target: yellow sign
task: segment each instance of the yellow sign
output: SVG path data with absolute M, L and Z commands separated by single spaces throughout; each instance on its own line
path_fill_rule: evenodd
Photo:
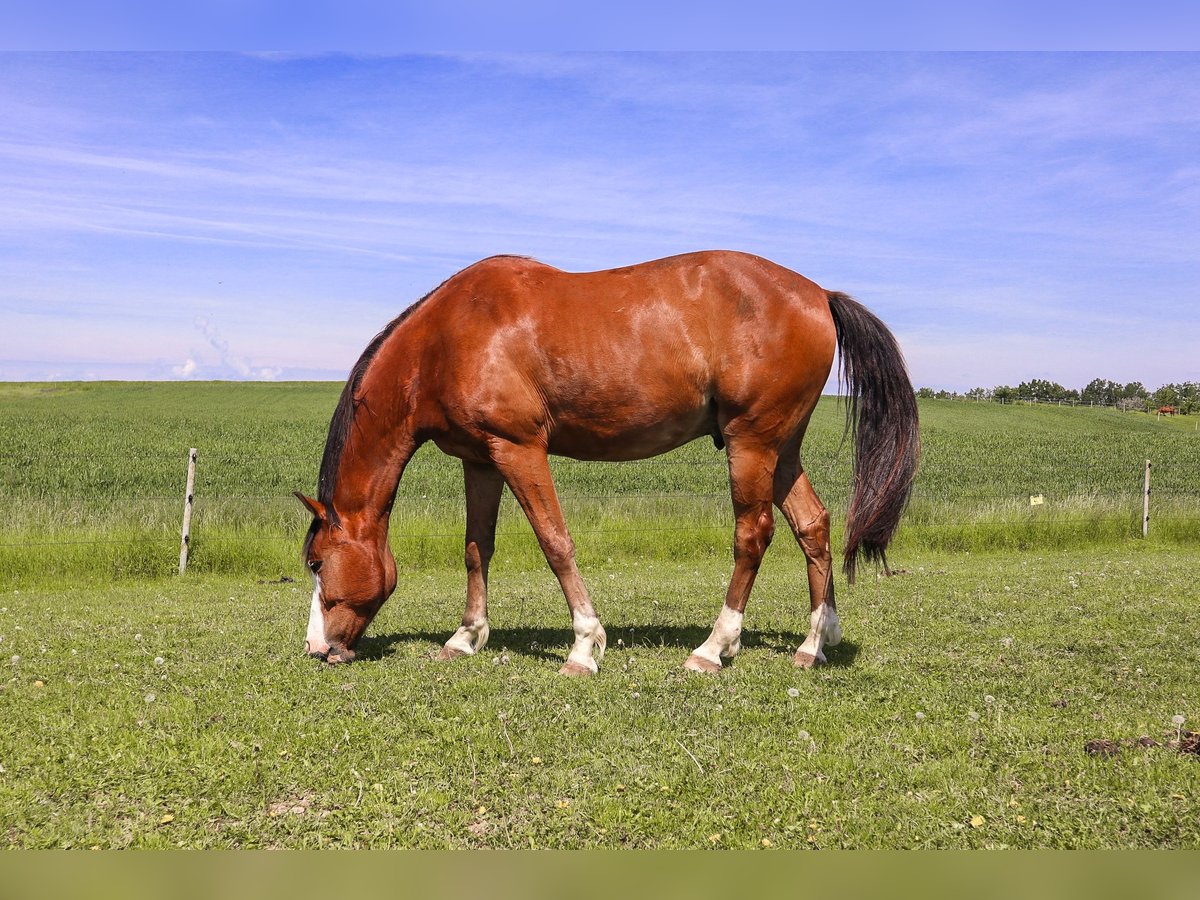
M 1030 506 L 1044 505 L 1044 496 L 1040 494 L 1038 495 L 1030 495 Z

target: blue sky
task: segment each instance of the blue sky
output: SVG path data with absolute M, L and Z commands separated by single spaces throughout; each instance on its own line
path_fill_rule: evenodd
M 341 379 L 372 335 L 396 313 L 460 267 L 491 253 L 524 253 L 571 270 L 603 268 L 701 248 L 726 247 L 762 254 L 869 304 L 897 331 L 917 384 L 960 389 L 1045 377 L 1078 388 L 1094 377 L 1158 384 L 1200 378 L 1200 54 L 538 53 L 391 56 L 209 53 L 0 54 L 0 379 L 172 378 Z

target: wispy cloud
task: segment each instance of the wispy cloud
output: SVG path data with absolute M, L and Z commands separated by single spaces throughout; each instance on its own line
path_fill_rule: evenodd
M 990 334 L 1032 335 L 1063 327 L 1087 335 L 1097 359 L 1111 359 L 1153 323 L 1194 318 L 1200 200 L 1194 151 L 1200 132 L 1200 60 L 1192 56 L 982 56 L 737 54 L 471 55 L 396 58 L 200 56 L 0 57 L 0 191 L 0 305 L 30 317 L 19 346 L 0 335 L 0 360 L 36 352 L 65 372 L 72 346 L 49 335 L 85 331 L 104 316 L 143 342 L 126 355 L 163 377 L 268 377 L 315 370 L 344 372 L 365 340 L 398 309 L 472 259 L 495 252 L 526 252 L 571 269 L 599 268 L 701 247 L 728 246 L 766 254 L 833 287 L 855 291 L 916 342 L 935 329 L 941 338 L 914 345 L 914 374 L 960 387 L 977 380 L 936 363 L 942 337 L 975 349 L 961 360 L 1020 381 L 1022 365 L 1060 366 L 1059 381 L 1086 380 L 1081 357 L 1020 350 L 1036 341 L 989 345 Z M 1159 353 L 1138 378 L 1173 380 L 1169 353 Z

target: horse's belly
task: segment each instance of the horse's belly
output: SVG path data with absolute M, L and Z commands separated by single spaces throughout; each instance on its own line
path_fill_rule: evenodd
M 550 435 L 549 453 L 580 459 L 614 461 L 643 459 L 667 452 L 713 431 L 715 426 L 711 409 L 707 404 L 673 411 L 668 414 L 652 418 L 639 415 L 625 416 L 606 411 L 596 410 L 594 415 L 558 418 Z

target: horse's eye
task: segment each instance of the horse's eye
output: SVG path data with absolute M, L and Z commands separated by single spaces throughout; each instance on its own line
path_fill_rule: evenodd
M 311 560 L 308 564 L 309 569 L 313 574 L 317 574 L 320 570 L 322 565 L 322 560 Z

